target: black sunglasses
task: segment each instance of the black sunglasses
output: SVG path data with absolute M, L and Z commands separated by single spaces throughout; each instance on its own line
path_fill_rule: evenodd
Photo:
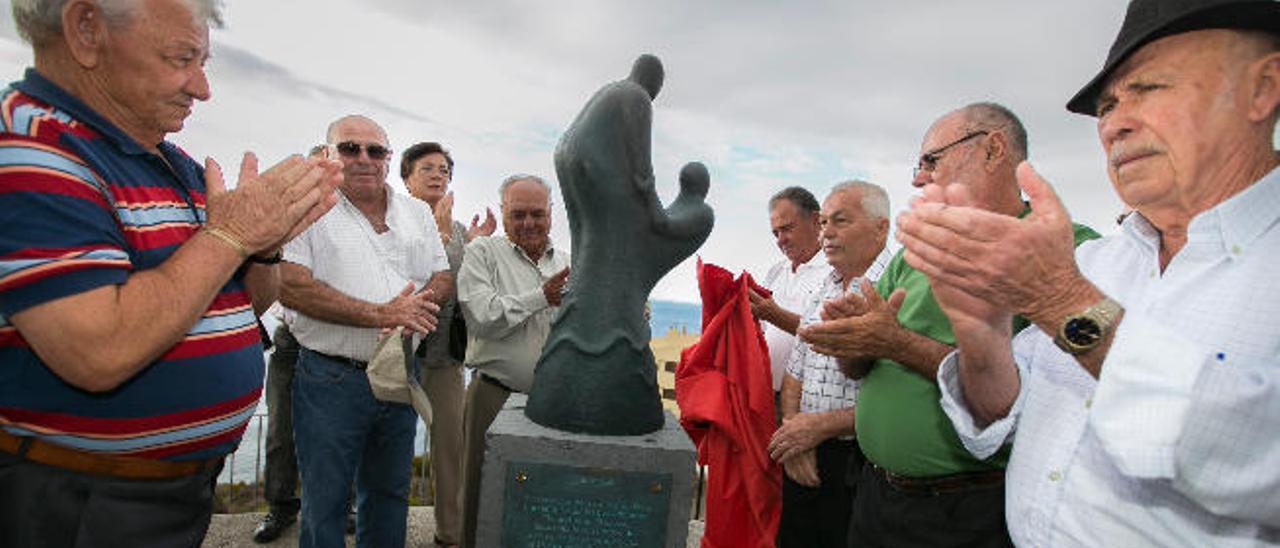
M 346 157 L 358 157 L 363 149 L 371 160 L 377 161 L 381 161 L 387 158 L 391 153 L 390 149 L 379 144 L 372 144 L 362 145 L 358 143 L 350 141 L 344 141 L 333 146 L 339 154 Z
M 944 152 L 951 148 L 968 141 L 976 137 L 988 134 L 989 130 L 979 130 L 971 132 L 952 142 L 937 148 L 920 156 L 917 165 L 913 170 L 913 178 L 918 176 L 922 172 L 932 172 L 936 167 L 937 163 L 941 158 Z

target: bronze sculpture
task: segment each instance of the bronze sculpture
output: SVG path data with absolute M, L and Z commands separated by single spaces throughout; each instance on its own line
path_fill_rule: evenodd
M 571 279 L 539 361 L 525 414 L 540 425 L 567 431 L 609 435 L 642 435 L 661 429 L 664 419 L 656 381 L 654 359 L 649 346 L 650 330 L 642 311 L 649 294 L 661 277 L 700 247 L 710 233 L 714 220 L 712 209 L 704 201 L 710 182 L 706 168 L 698 162 L 687 163 L 680 172 L 680 194 L 665 210 L 655 192 L 651 153 L 652 103 L 664 81 L 662 62 L 650 54 L 637 59 L 628 78 L 606 85 L 593 96 L 562 137 L 555 152 L 555 166 L 568 216 L 571 235 Z

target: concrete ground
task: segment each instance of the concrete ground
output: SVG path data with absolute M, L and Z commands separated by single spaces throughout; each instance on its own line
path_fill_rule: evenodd
M 298 528 L 296 524 L 292 526 L 279 538 L 274 542 L 264 545 L 255 544 L 252 540 L 252 534 L 264 513 L 244 513 L 242 514 L 215 514 L 202 548 L 245 548 L 262 546 L 285 547 L 297 546 Z M 432 508 L 415 506 L 409 509 L 407 540 L 406 546 L 410 548 L 421 548 L 432 547 L 435 527 Z M 690 524 L 687 548 L 699 547 L 704 523 L 693 520 Z M 347 536 L 348 546 L 352 546 L 352 537 Z

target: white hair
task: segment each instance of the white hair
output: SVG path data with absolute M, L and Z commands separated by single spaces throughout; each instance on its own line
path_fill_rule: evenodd
M 20 36 L 32 45 L 42 45 L 62 34 L 62 12 L 68 0 L 11 0 L 11 13 Z M 117 27 L 127 24 L 132 18 L 140 0 L 95 0 L 110 25 Z M 221 0 L 180 0 L 188 6 L 196 19 L 217 29 L 223 25 Z
M 531 181 L 539 185 L 548 192 L 548 208 L 551 204 L 551 187 L 540 177 L 529 174 L 519 173 L 506 177 L 500 185 L 499 192 L 500 202 L 505 204 L 505 200 L 507 189 L 513 184 L 520 181 Z
M 829 194 L 828 197 L 840 192 L 853 191 L 858 191 L 863 210 L 870 218 L 888 219 L 890 211 L 889 199 L 886 191 L 878 185 L 860 180 L 849 180 L 835 184 Z

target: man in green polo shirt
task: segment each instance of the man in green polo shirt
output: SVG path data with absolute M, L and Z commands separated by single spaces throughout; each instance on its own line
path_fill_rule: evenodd
M 951 325 L 933 297 L 926 276 L 907 264 L 899 251 L 875 287 L 880 298 L 845 297 L 826 306 L 827 321 L 800 330 L 800 337 L 818 351 L 840 357 L 847 374 L 862 378 L 855 420 L 857 437 L 868 461 L 859 474 L 849 535 L 849 546 L 917 545 L 938 546 L 1011 546 L 1005 525 L 1003 479 L 1008 449 L 979 461 L 964 448 L 939 403 L 940 393 L 935 381 L 938 364 L 954 347 Z M 967 184 L 976 203 L 989 211 L 1020 217 L 1029 212 L 1016 181 L 1015 167 L 1027 157 L 1027 133 L 1019 120 L 1008 108 L 992 103 L 976 103 L 939 117 L 925 134 L 912 186 Z M 1076 243 L 1099 236 L 1086 226 L 1075 225 Z M 1015 330 L 1026 326 L 1026 320 L 1016 319 Z

